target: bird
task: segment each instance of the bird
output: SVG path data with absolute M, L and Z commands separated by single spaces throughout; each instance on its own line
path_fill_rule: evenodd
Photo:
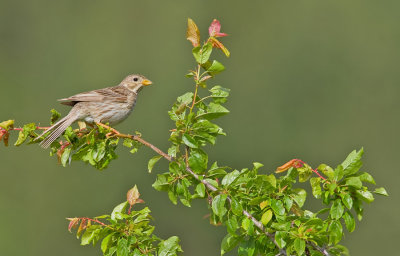
M 44 132 L 34 140 L 37 140 L 49 132 L 51 133 L 41 141 L 40 146 L 47 149 L 68 127 L 76 121 L 83 121 L 91 125 L 97 123 L 115 125 L 126 119 L 132 111 L 136 103 L 138 94 L 144 86 L 152 85 L 152 82 L 142 75 L 136 74 L 131 74 L 121 81 L 119 85 L 91 91 L 80 93 L 67 98 L 59 99 L 60 103 L 72 107 L 69 113 L 63 118 L 44 131 Z

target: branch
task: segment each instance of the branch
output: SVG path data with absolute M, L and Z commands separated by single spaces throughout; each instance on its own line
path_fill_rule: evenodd
M 173 161 L 173 158 L 155 146 L 141 138 L 141 137 L 137 135 L 134 135 L 124 134 L 119 133 L 114 136 L 122 138 L 128 138 L 137 141 L 146 146 L 150 148 L 158 154 L 165 158 L 165 159 L 169 161 Z

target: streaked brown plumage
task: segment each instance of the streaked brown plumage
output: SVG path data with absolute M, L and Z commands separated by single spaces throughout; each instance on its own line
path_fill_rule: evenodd
M 39 144 L 44 148 L 48 148 L 66 129 L 69 126 L 74 122 L 80 120 L 84 121 L 90 124 L 97 122 L 104 123 L 109 123 L 111 126 L 119 123 L 127 118 L 135 105 L 138 93 L 143 87 L 151 84 L 151 81 L 140 75 L 129 75 L 117 86 L 81 93 L 70 97 L 59 100 L 62 104 L 72 106 L 72 108 L 67 116 L 63 118 L 42 133 L 37 139 L 49 132 L 52 132 Z

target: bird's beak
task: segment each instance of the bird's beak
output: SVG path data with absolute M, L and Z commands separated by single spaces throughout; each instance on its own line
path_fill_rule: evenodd
M 146 79 L 142 81 L 142 85 L 147 86 L 152 84 L 153 83 L 149 80 Z

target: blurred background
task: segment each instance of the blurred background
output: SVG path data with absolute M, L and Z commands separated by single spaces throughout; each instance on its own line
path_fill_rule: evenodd
M 372 206 L 366 206 L 364 218 L 353 234 L 345 233 L 344 243 L 353 255 L 375 255 L 394 252 L 400 226 L 398 219 L 400 190 L 398 185 L 399 127 L 400 60 L 399 1 L 345 0 L 325 1 L 205 1 L 134 1 L 130 0 L 106 1 L 0 0 L 0 120 L 15 119 L 17 125 L 32 122 L 48 125 L 51 107 L 65 114 L 70 108 L 58 104 L 56 100 L 84 91 L 115 85 L 129 73 L 142 73 L 155 83 L 142 91 L 133 114 L 117 128 L 125 132 L 141 131 L 144 137 L 166 151 L 168 144 L 169 129 L 174 126 L 166 114 L 176 97 L 192 89 L 192 81 L 183 75 L 194 66 L 190 44 L 185 38 L 187 17 L 195 19 L 205 39 L 208 26 L 215 17 L 222 22 L 222 30 L 231 36 L 221 39 L 232 53 L 228 60 L 220 54 L 215 55 L 228 69 L 212 82 L 233 89 L 227 106 L 232 112 L 218 121 L 229 135 L 218 140 L 216 146 L 208 150 L 212 160 L 238 168 L 249 167 L 255 161 L 264 163 L 263 174 L 293 158 L 301 158 L 313 166 L 324 163 L 334 166 L 342 162 L 350 151 L 365 146 L 364 169 L 372 174 L 379 186 L 385 186 L 391 197 L 377 197 Z M 145 147 L 133 156 L 120 147 L 120 158 L 102 172 L 82 163 L 75 162 L 65 169 L 38 146 L 4 147 L 0 147 L 0 246 L 2 255 L 100 255 L 100 248 L 81 247 L 73 234 L 68 233 L 65 217 L 96 216 L 111 212 L 114 206 L 125 200 L 125 192 L 136 184 L 155 217 L 156 234 L 164 238 L 179 235 L 186 256 L 219 255 L 221 241 L 226 232 L 224 228 L 211 226 L 203 216 L 208 212 L 204 201 L 194 202 L 192 207 L 175 206 L 169 201 L 166 193 L 155 191 L 151 186 L 157 174 L 166 171 L 166 163 L 158 164 L 152 174 L 147 173 L 147 160 L 155 154 Z M 17 133 L 10 140 L 15 142 Z

